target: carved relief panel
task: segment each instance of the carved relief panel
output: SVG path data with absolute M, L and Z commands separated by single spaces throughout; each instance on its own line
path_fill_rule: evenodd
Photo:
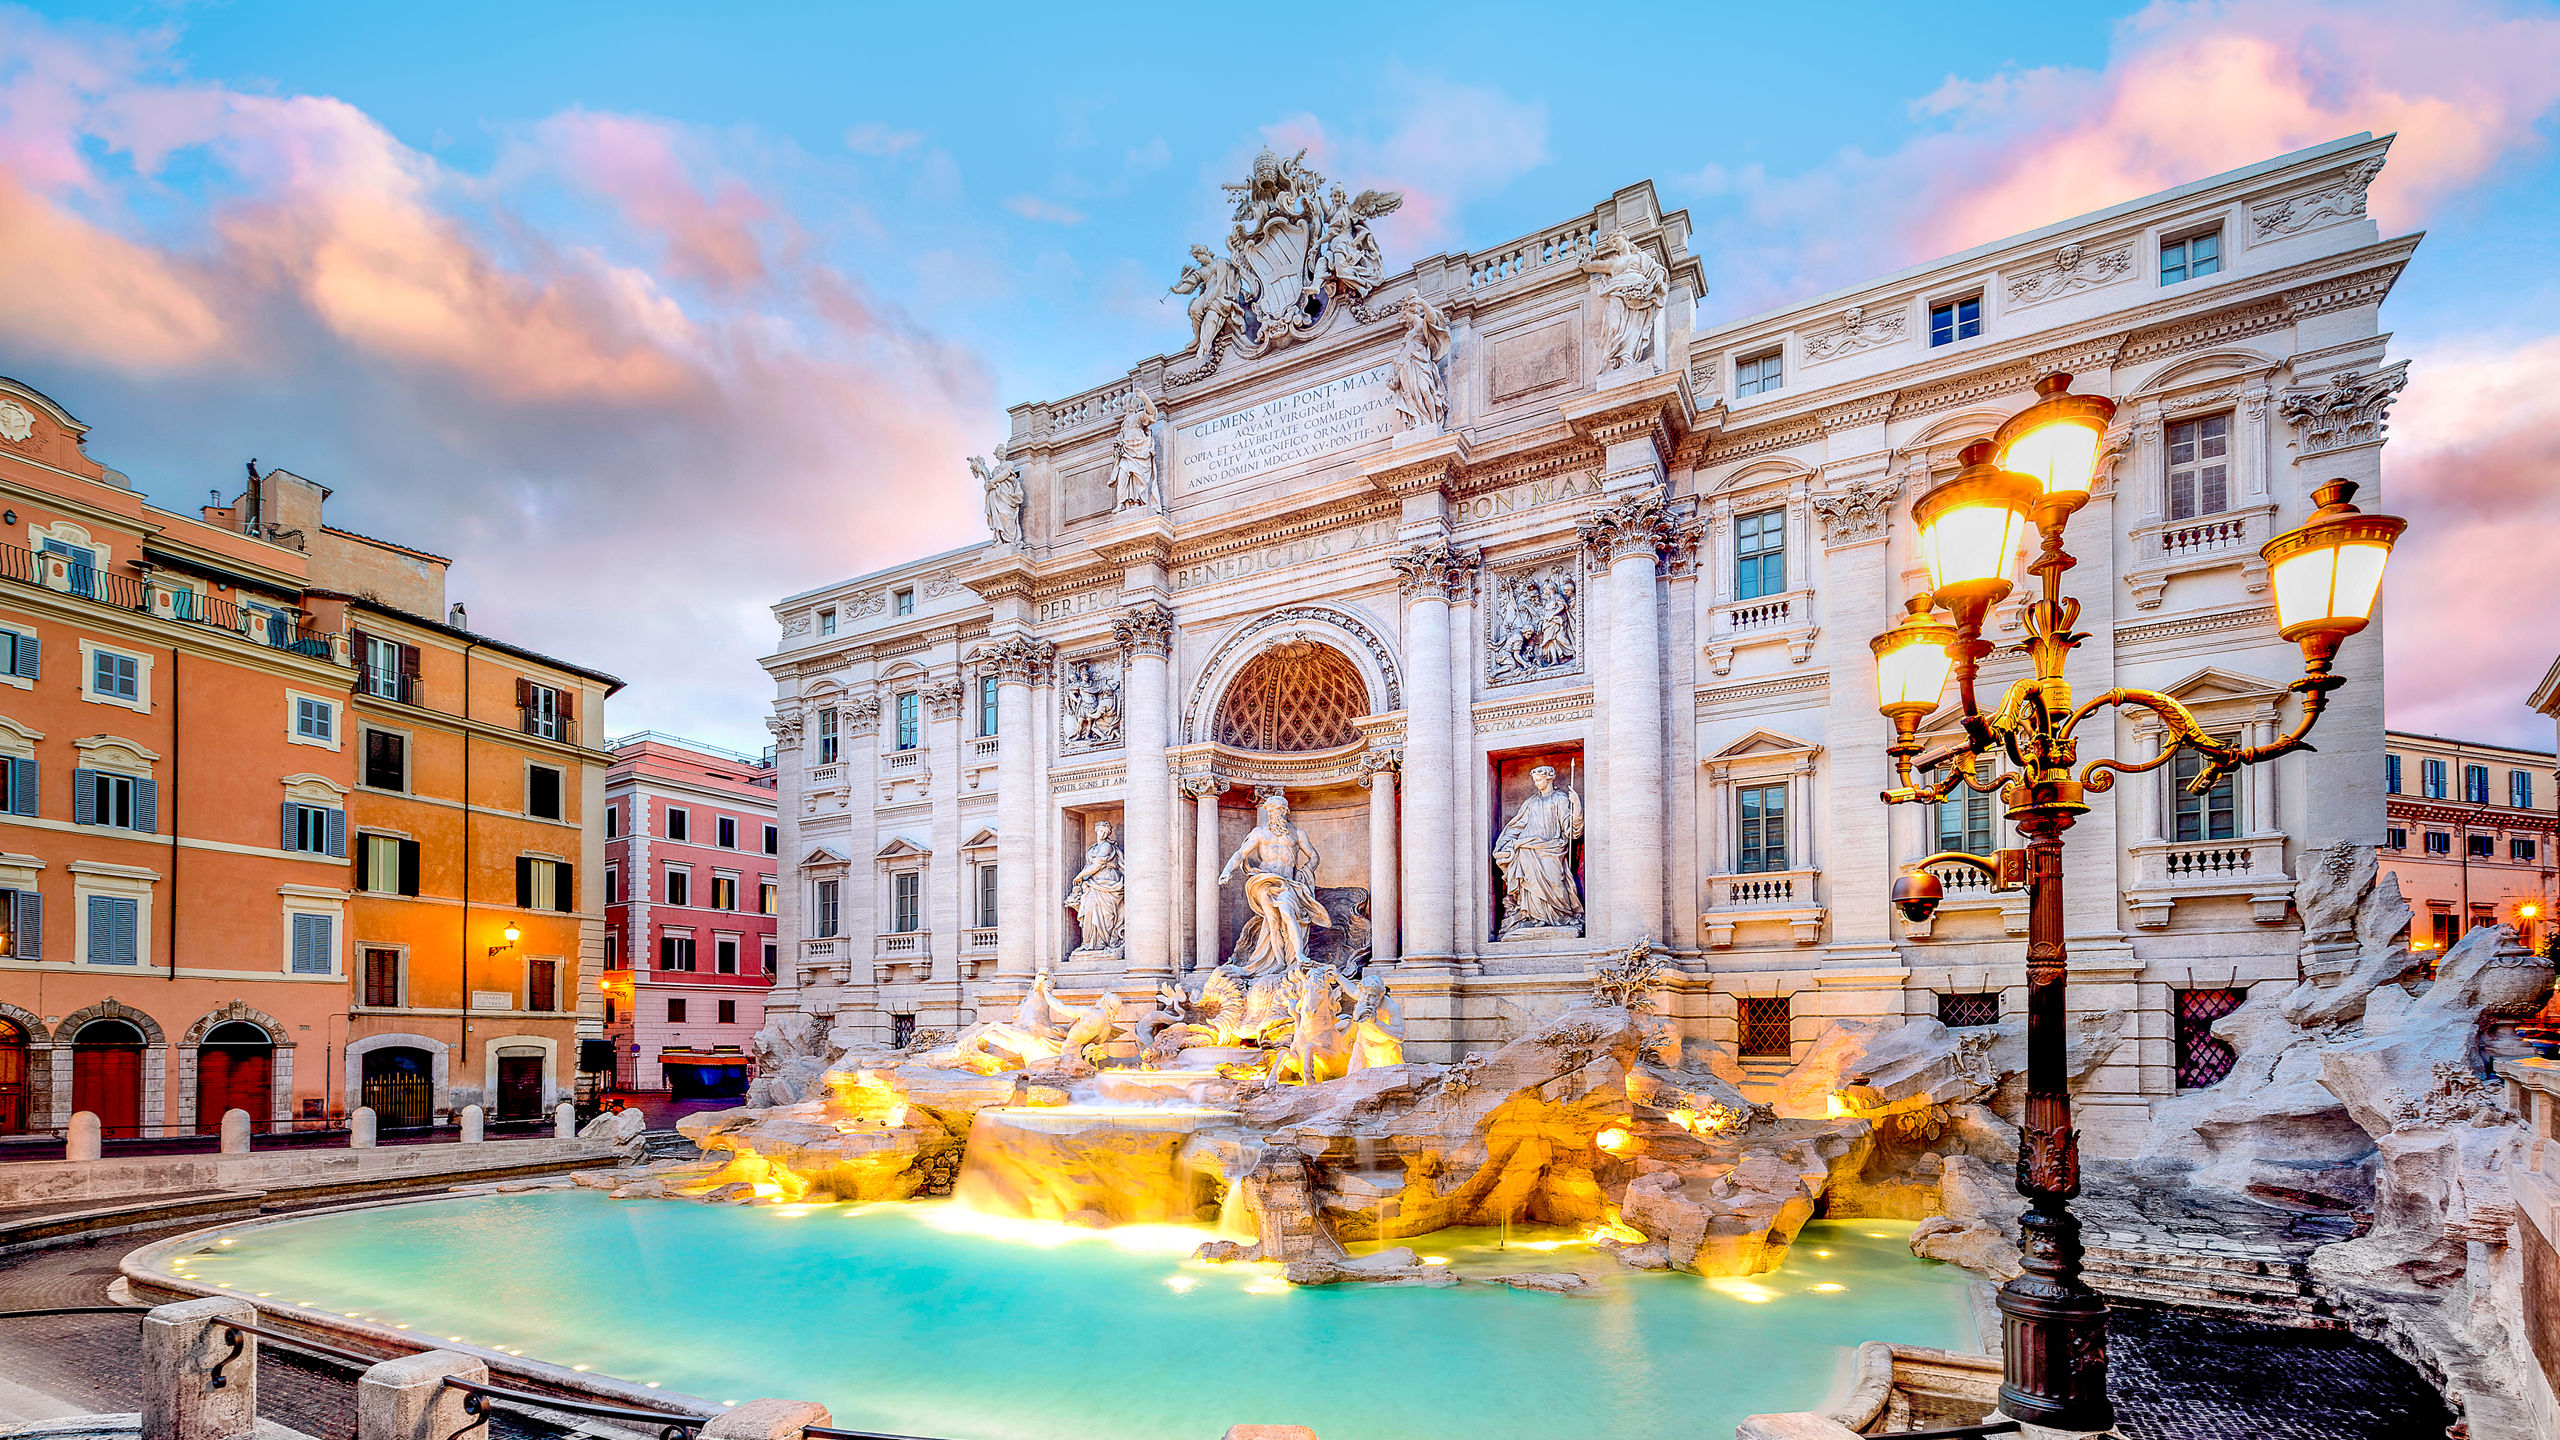
M 1062 748 L 1071 751 L 1095 750 L 1120 744 L 1122 737 L 1122 704 L 1121 675 L 1117 663 L 1106 658 L 1090 656 L 1061 664 L 1058 682 Z
M 1584 583 L 1578 554 L 1568 554 L 1558 559 L 1494 574 L 1487 579 L 1485 600 L 1484 671 L 1488 683 L 1499 684 L 1577 674 L 1583 671 Z

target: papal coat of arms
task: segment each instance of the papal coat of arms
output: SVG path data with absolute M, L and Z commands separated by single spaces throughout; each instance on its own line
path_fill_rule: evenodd
M 1365 190 L 1352 197 L 1304 164 L 1304 150 L 1285 160 L 1266 148 L 1257 156 L 1248 182 L 1223 188 L 1237 199 L 1225 256 L 1199 244 L 1171 293 L 1191 296 L 1188 311 L 1194 334 L 1193 365 L 1198 373 L 1211 368 L 1222 338 L 1239 355 L 1255 357 L 1315 334 L 1338 302 L 1363 300 L 1384 276 L 1383 258 L 1369 222 L 1401 207 L 1401 192 Z

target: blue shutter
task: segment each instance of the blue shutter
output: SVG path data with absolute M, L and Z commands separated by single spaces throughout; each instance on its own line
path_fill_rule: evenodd
M 291 970 L 296 974 L 327 974 L 331 972 L 331 955 L 334 925 L 332 916 L 296 913 L 292 918 Z
M 40 768 L 33 758 L 13 758 L 11 762 L 11 808 L 14 814 L 34 816 L 39 813 Z
M 325 810 L 326 853 L 335 858 L 346 858 L 346 812 L 342 807 Z
M 134 830 L 146 833 L 157 833 L 157 781 L 145 778 L 134 780 Z
M 75 823 L 89 826 L 98 823 L 96 808 L 96 772 L 88 769 L 74 769 L 75 795 L 74 799 Z
M 110 900 L 105 897 L 91 896 L 88 900 L 88 929 L 85 959 L 91 963 L 106 963 L 112 950 L 113 924 Z
M 14 892 L 14 954 L 17 958 L 33 960 L 42 958 L 43 921 L 43 896 L 33 889 Z
M 116 956 L 119 964 L 138 964 L 138 899 L 120 899 L 113 902 L 116 916 Z
M 40 678 L 41 640 L 36 634 L 21 634 L 15 643 L 13 671 L 16 676 L 31 679 Z

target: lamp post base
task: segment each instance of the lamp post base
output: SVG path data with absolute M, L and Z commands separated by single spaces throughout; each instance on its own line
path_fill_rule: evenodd
M 2080 1278 L 2080 1224 L 2059 1199 L 2041 1199 L 2022 1217 L 2024 1274 L 2002 1286 L 1996 1301 L 2003 1318 L 2005 1379 L 2000 1391 L 2000 1414 L 2030 1426 L 2065 1434 L 2106 1432 L 2113 1426 L 2112 1408 L 2106 1392 L 2105 1299 Z

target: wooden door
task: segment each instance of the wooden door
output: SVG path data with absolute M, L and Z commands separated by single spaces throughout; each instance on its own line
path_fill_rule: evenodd
M 27 1124 L 27 1104 L 28 1052 L 24 1033 L 8 1022 L 0 1021 L 0 1134 L 24 1134 Z
M 108 1045 L 75 1045 L 73 1065 L 73 1111 L 88 1111 L 98 1116 L 105 1139 L 136 1138 L 141 1135 L 143 1046 Z
M 217 1047 L 208 1045 L 199 1051 L 196 1130 L 200 1133 L 218 1134 L 224 1113 L 235 1108 L 245 1111 L 251 1118 L 253 1132 L 266 1133 L 272 1129 L 272 1051 L 270 1047 L 238 1045 Z
M 541 1110 L 543 1060 L 539 1057 L 513 1057 L 501 1056 L 498 1061 L 497 1118 L 504 1120 L 523 1120 L 537 1118 Z

